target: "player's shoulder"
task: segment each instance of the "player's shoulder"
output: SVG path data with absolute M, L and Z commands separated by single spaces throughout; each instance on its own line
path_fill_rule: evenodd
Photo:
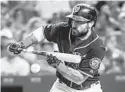
M 55 28 L 61 30 L 62 29 L 70 27 L 69 26 L 67 22 L 61 22 L 53 25 L 54 27 Z
M 68 22 L 61 22 L 56 24 L 54 24 L 60 27 L 68 27 L 68 25 L 69 27 Z
M 60 28 L 69 27 L 68 22 L 59 22 L 61 23 L 52 24 L 48 24 L 44 27 L 49 28 L 54 28 L 59 29 Z

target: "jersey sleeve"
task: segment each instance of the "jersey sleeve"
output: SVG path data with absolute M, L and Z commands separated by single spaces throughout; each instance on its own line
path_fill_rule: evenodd
M 49 24 L 45 26 L 44 30 L 44 34 L 47 40 L 50 41 L 57 42 L 57 40 L 59 36 L 60 29 L 62 25 L 62 23 L 58 23 L 56 24 Z
M 80 63 L 78 68 L 80 72 L 84 74 L 90 76 L 88 77 L 93 77 L 94 75 L 98 73 L 98 68 L 99 70 L 100 65 L 105 53 L 105 49 L 101 47 L 100 48 L 94 49 L 92 49 L 87 53 L 85 59 L 84 57 Z

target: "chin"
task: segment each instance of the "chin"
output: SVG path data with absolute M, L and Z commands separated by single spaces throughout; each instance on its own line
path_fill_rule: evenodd
M 87 32 L 86 32 L 79 34 L 78 37 L 82 37 L 86 36 Z

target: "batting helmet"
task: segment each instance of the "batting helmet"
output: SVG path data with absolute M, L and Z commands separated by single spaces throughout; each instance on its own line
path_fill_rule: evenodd
M 94 21 L 94 27 L 97 20 L 97 13 L 96 9 L 92 6 L 87 4 L 78 4 L 74 6 L 73 9 L 72 13 L 69 15 L 65 17 L 67 17 L 74 20 L 80 21 L 84 21 L 89 22 Z

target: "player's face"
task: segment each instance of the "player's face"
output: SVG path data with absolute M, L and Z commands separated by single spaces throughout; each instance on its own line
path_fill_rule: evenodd
M 88 31 L 88 23 L 87 22 L 79 21 L 74 21 L 73 19 L 72 24 L 72 35 L 75 36 L 79 37 L 85 35 Z

